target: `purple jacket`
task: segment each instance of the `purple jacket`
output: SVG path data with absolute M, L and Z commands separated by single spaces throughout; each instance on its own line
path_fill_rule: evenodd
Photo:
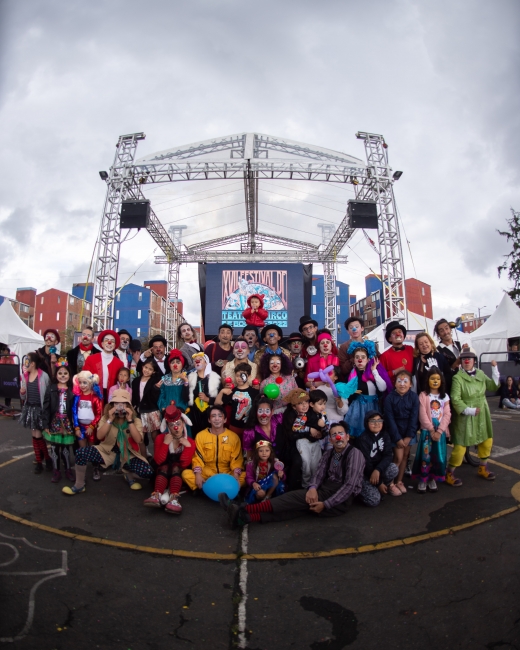
M 242 441 L 243 449 L 247 451 L 253 450 L 255 438 L 258 437 L 269 441 L 274 447 L 276 438 L 277 429 L 281 422 L 282 421 L 283 413 L 273 414 L 271 418 L 271 425 L 270 436 L 268 439 L 260 425 L 256 425 L 253 429 L 246 429 L 243 433 Z

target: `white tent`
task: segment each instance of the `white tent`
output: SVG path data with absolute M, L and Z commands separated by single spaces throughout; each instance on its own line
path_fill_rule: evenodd
M 406 344 L 414 345 L 415 333 L 421 331 L 425 331 L 429 333 L 431 337 L 435 340 L 434 329 L 436 321 L 412 312 L 408 311 L 408 325 L 407 329 L 409 333 L 405 341 Z M 377 343 L 379 351 L 383 352 L 389 345 L 385 338 L 385 334 L 386 322 L 379 326 L 367 334 L 366 338 Z M 453 338 L 460 341 L 461 343 L 470 342 L 468 336 L 457 330 L 453 330 Z
M 490 361 L 494 358 L 498 361 L 507 361 L 507 340 L 513 338 L 520 337 L 520 310 L 506 292 L 500 303 L 495 311 L 484 324 L 471 334 L 471 344 L 478 356 L 486 352 L 492 352 L 503 351 L 503 354 L 497 355 L 485 355 L 482 360 L 485 361 Z
M 20 358 L 20 364 L 24 355 L 43 346 L 44 341 L 42 336 L 38 334 L 26 325 L 15 312 L 9 299 L 5 299 L 0 306 L 0 342 L 7 344 L 12 353 L 17 354 Z

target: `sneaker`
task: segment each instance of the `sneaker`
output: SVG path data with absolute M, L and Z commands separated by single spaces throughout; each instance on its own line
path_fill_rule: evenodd
M 427 487 L 426 483 L 422 482 L 419 482 L 417 486 L 417 490 L 418 494 L 426 494 L 427 488 Z
M 229 505 L 231 502 L 226 493 L 219 493 L 218 495 L 218 499 L 219 503 L 223 509 L 224 509 L 227 513 Z
M 412 474 L 412 463 L 411 459 L 408 459 L 405 471 L 404 470 L 404 475 L 407 476 L 411 476 Z
M 35 474 L 41 474 L 43 471 L 43 467 L 42 463 L 38 462 L 37 462 L 34 467 L 34 470 L 33 470 Z
M 65 475 L 67 479 L 73 482 L 75 482 L 75 473 L 73 469 L 70 468 L 65 471 Z
M 452 472 L 448 471 L 447 471 L 446 476 L 446 481 L 445 479 L 446 484 L 456 487 L 458 487 L 462 486 L 462 482 L 460 478 L 456 478 L 454 474 Z
M 161 493 L 157 492 L 153 492 L 150 497 L 144 500 L 143 505 L 149 507 L 160 508 L 161 504 L 161 497 L 162 497 Z
M 74 495 L 84 493 L 86 490 L 86 485 L 81 488 L 76 488 L 75 486 L 69 487 L 70 486 L 66 486 L 62 488 L 62 492 L 66 495 Z
M 129 486 L 131 490 L 140 490 L 142 489 L 142 485 L 133 479 L 129 474 L 125 473 L 124 476 L 125 480 Z
M 165 511 L 172 514 L 180 515 L 182 512 L 182 507 L 179 502 L 178 495 L 171 495 L 169 502 L 165 507 Z
M 478 471 L 478 475 L 486 480 L 495 480 L 496 476 L 494 473 L 489 471 L 487 467 L 487 465 L 479 465 Z
M 47 458 L 45 461 L 45 469 L 48 471 L 52 471 L 53 469 L 53 463 L 51 458 Z
M 93 468 L 93 477 L 92 477 L 94 481 L 98 481 L 101 480 L 101 473 L 99 467 L 98 468 L 97 466 Z
M 62 478 L 61 471 L 59 470 L 53 470 L 51 481 L 53 483 L 58 483 L 61 479 Z
M 427 484 L 427 487 L 428 491 L 433 492 L 437 492 L 438 490 L 437 484 L 435 480 L 434 479 L 430 479 Z

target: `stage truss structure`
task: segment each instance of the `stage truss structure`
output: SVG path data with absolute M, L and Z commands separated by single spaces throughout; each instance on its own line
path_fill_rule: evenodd
M 240 233 L 208 240 L 189 246 L 181 245 L 182 227 L 173 227 L 167 232 L 152 209 L 148 231 L 163 253 L 155 258 L 156 263 L 168 265 L 168 280 L 166 332 L 168 347 L 176 346 L 176 330 L 179 319 L 177 308 L 179 293 L 179 268 L 182 263 L 249 262 L 319 263 L 323 265 L 325 302 L 325 326 L 337 336 L 336 269 L 338 264 L 346 264 L 349 258 L 342 252 L 355 232 L 346 213 L 338 227 L 322 223 L 322 244 L 318 245 L 298 240 L 296 231 L 293 239 L 259 231 L 258 222 L 258 184 L 262 179 L 320 181 L 353 185 L 356 200 L 375 200 L 378 210 L 378 243 L 383 291 L 382 305 L 385 321 L 394 320 L 406 321 L 406 303 L 402 249 L 393 186 L 394 180 L 388 157 L 388 148 L 382 135 L 358 131 L 356 137 L 364 142 L 366 162 L 344 153 L 259 133 L 241 133 L 173 148 L 136 159 L 137 144 L 146 137 L 143 132 L 123 135 L 118 138 L 114 160 L 106 179 L 107 191 L 98 237 L 93 296 L 93 326 L 98 330 L 112 328 L 121 240 L 120 213 L 122 200 L 144 200 L 143 185 L 195 180 L 243 179 L 246 211 L 245 230 Z M 222 246 L 240 243 L 240 250 L 221 250 Z M 264 243 L 280 246 L 281 250 L 264 249 Z

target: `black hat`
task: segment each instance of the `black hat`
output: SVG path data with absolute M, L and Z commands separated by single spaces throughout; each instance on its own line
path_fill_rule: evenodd
M 132 339 L 129 345 L 129 349 L 133 352 L 140 352 L 142 349 L 141 341 L 138 339 Z
M 149 342 L 148 347 L 151 348 L 155 342 L 162 342 L 166 348 L 167 346 L 167 342 L 165 338 L 163 336 L 159 335 L 155 335 L 155 336 L 151 338 Z
M 299 341 L 303 343 L 303 338 L 301 334 L 297 332 L 292 332 L 288 337 L 283 340 L 281 345 L 284 347 L 288 348 L 289 344 L 294 341 Z
M 464 346 L 461 351 L 459 355 L 459 359 L 468 358 L 472 358 L 476 360 L 478 359 L 478 358 L 474 350 L 468 346 Z
M 283 338 L 283 331 L 278 325 L 274 324 L 269 324 L 265 326 L 264 327 L 261 332 L 261 338 L 263 341 L 267 331 L 271 329 L 275 329 L 281 338 Z
M 133 339 L 132 335 L 125 329 L 120 329 L 118 332 L 118 333 L 120 337 L 123 333 L 124 334 L 130 337 L 130 343 Z
M 310 317 L 311 316 L 304 316 L 300 317 L 300 322 L 299 329 L 300 333 L 302 332 L 302 328 L 306 325 L 310 323 L 314 325 L 315 327 L 319 327 L 319 326 L 318 322 Z
M 260 338 L 258 327 L 254 325 L 247 325 L 242 329 L 241 336 L 244 336 L 245 332 L 248 331 L 254 331 L 258 339 L 259 338 Z
M 385 339 L 390 343 L 389 337 L 392 332 L 397 329 L 401 329 L 405 337 L 407 333 L 407 330 L 405 326 L 397 321 L 390 321 L 387 325 L 385 331 Z

